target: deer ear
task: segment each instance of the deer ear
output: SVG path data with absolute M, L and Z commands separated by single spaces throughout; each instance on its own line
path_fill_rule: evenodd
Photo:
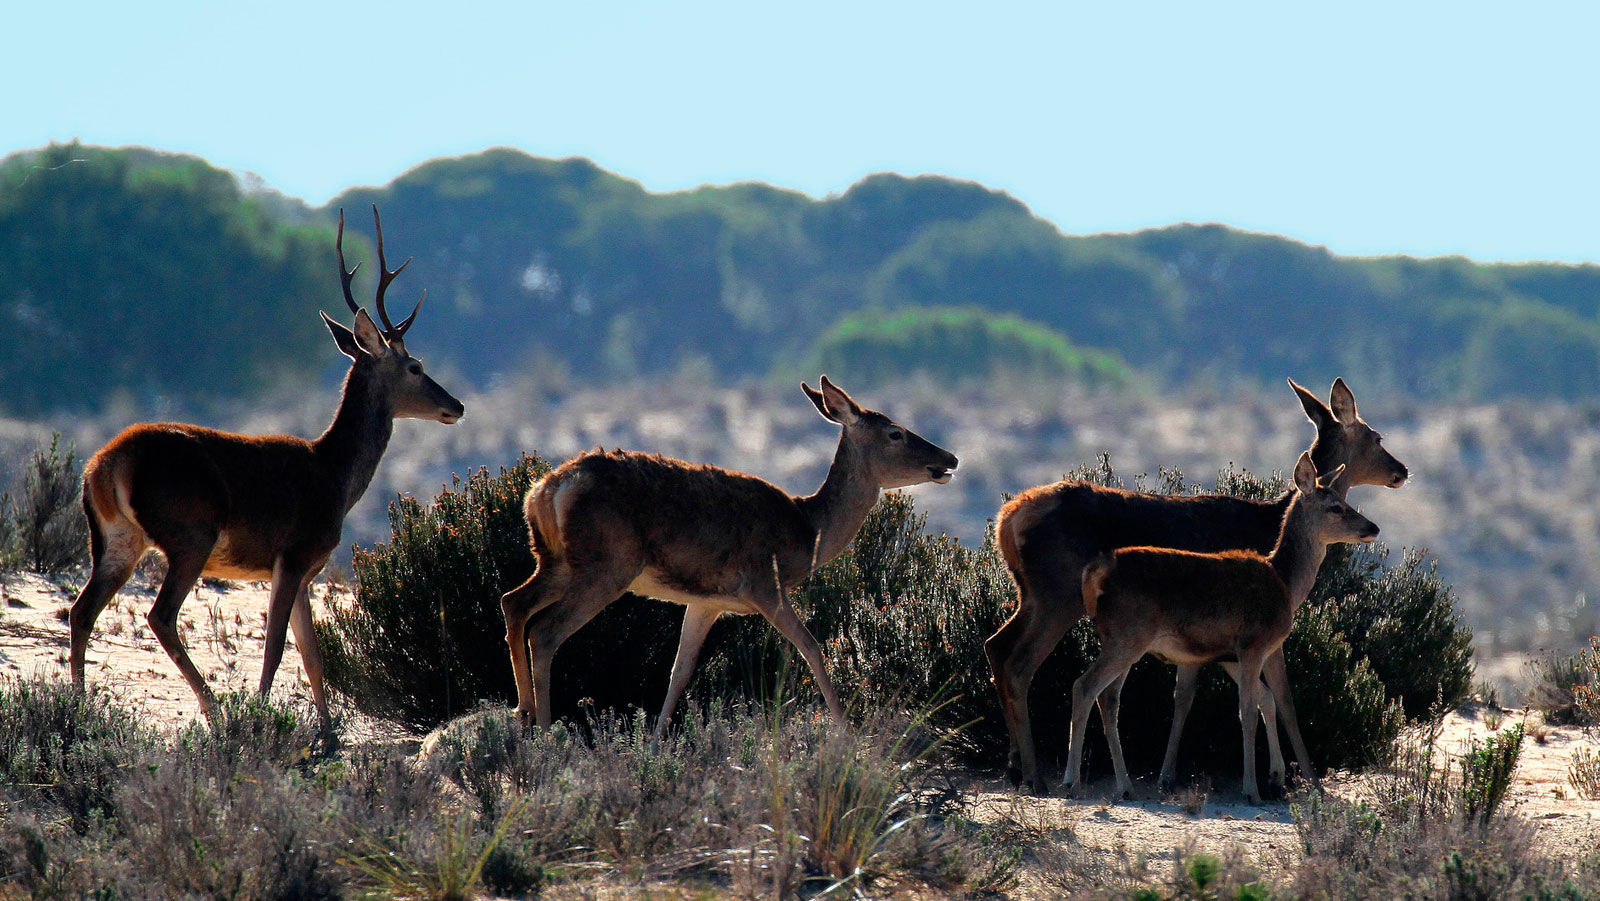
M 1333 413 L 1322 401 L 1309 391 L 1295 382 L 1292 378 L 1288 378 L 1288 383 L 1297 395 L 1308 418 L 1320 431 L 1335 424 L 1335 419 Z
M 1316 467 L 1311 458 L 1309 450 L 1301 454 L 1294 468 L 1293 475 L 1295 485 L 1302 494 L 1311 494 L 1317 486 L 1317 472 Z
M 801 387 L 806 396 L 813 404 L 821 416 L 831 422 L 838 422 L 828 409 L 822 393 L 810 387 L 808 383 L 802 382 Z
M 365 309 L 361 309 L 356 314 L 353 332 L 356 340 L 363 351 L 374 357 L 383 357 L 389 355 L 390 351 L 389 345 Z
M 1330 490 L 1340 477 L 1346 468 L 1345 464 L 1341 464 L 1332 471 L 1324 476 L 1320 476 L 1317 480 L 1317 485 L 1321 488 Z
M 820 382 L 822 395 L 835 421 L 847 426 L 853 424 L 865 411 L 843 390 L 830 381 L 826 375 L 821 375 Z
M 1339 422 L 1343 424 L 1351 424 L 1357 420 L 1356 404 L 1352 393 L 1342 378 L 1336 378 L 1330 391 L 1330 404 L 1332 412 Z
M 351 330 L 331 318 L 324 312 L 318 311 L 333 337 L 341 353 L 353 359 L 358 359 L 363 352 L 358 346 L 355 336 Z

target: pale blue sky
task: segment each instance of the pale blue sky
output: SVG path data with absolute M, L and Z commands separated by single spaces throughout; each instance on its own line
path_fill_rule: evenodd
M 0 154 L 77 137 L 92 144 L 139 144 L 200 155 L 221 166 L 256 172 L 276 188 L 319 204 L 347 185 L 384 183 L 425 159 L 508 144 L 539 155 L 583 155 L 656 191 L 755 179 L 826 196 L 875 171 L 952 174 L 1007 190 L 1070 233 L 1121 231 L 1182 221 L 1213 221 L 1298 237 L 1346 253 L 1466 254 L 1480 259 L 1600 261 L 1599 4 L 1071 4 L 807 2 L 647 3 L 83 2 L 8 7 L 0 66 Z

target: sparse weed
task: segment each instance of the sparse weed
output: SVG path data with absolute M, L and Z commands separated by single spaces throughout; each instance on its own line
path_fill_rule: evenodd
M 1462 783 L 1460 796 L 1463 812 L 1469 820 L 1480 821 L 1492 818 L 1511 789 L 1513 775 L 1520 755 L 1524 732 L 1522 724 L 1518 724 L 1489 736 L 1480 743 L 1473 739 L 1461 759 Z
M 1581 797 L 1590 800 L 1600 800 L 1600 754 L 1584 748 L 1578 748 L 1574 752 L 1568 771 L 1568 781 Z
M 1585 668 L 1583 657 L 1577 654 L 1570 655 L 1548 652 L 1528 661 L 1523 667 L 1529 685 L 1527 692 L 1527 706 L 1542 713 L 1546 723 L 1558 725 L 1578 724 L 1586 718 L 1578 705 L 1584 690 L 1595 683 L 1596 674 L 1593 669 Z

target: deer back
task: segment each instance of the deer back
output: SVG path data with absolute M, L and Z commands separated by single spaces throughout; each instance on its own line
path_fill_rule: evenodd
M 764 479 L 710 465 L 691 463 L 651 454 L 614 451 L 587 453 L 564 463 L 531 490 L 527 506 L 544 545 L 575 561 L 601 561 L 629 551 L 637 555 L 636 565 L 656 571 L 665 582 L 692 595 L 733 595 L 745 574 L 770 574 L 776 555 L 786 585 L 808 575 L 815 534 L 794 498 Z

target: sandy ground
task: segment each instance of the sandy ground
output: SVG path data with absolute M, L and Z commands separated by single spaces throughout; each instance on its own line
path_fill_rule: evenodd
M 1113 803 L 1111 779 L 1088 785 L 1073 799 L 1057 797 L 1036 798 L 1016 793 L 1000 780 L 973 784 L 973 818 L 1037 843 L 1040 838 L 1053 839 L 1060 846 L 1059 861 L 1047 855 L 1025 873 L 1021 895 L 1047 898 L 1061 889 L 1081 887 L 1053 883 L 1051 869 L 1087 870 L 1101 878 L 1142 871 L 1164 872 L 1179 849 L 1245 858 L 1266 875 L 1282 874 L 1297 864 L 1301 851 L 1288 802 L 1247 805 L 1236 780 L 1223 782 L 1204 794 L 1161 796 L 1151 775 L 1136 778 L 1136 800 Z M 1523 720 L 1531 737 L 1525 739 L 1508 805 L 1531 822 L 1551 848 L 1588 849 L 1600 844 L 1600 801 L 1580 799 L 1568 782 L 1568 768 L 1575 750 L 1600 751 L 1600 741 L 1575 727 L 1539 727 L 1538 715 L 1515 710 L 1491 712 L 1468 706 L 1448 716 L 1438 743 L 1439 751 L 1459 756 L 1469 741 Z M 1335 773 L 1323 782 L 1325 791 L 1347 798 L 1361 798 L 1364 786 L 1361 777 Z
M 1223 781 L 1207 793 L 1195 813 L 1195 798 L 1160 797 L 1149 774 L 1137 779 L 1138 800 L 1111 804 L 1111 782 L 1087 785 L 1078 798 L 1035 798 L 1014 793 L 998 780 L 970 783 L 971 817 L 1031 844 L 1057 848 L 1028 865 L 1019 895 L 1047 898 L 1070 888 L 1051 879 L 1056 871 L 1090 871 L 1106 877 L 1147 867 L 1159 871 L 1179 848 L 1245 856 L 1266 873 L 1282 872 L 1296 862 L 1300 850 L 1288 803 L 1246 805 L 1235 780 Z M 154 721 L 176 727 L 199 715 L 196 699 L 144 622 L 155 591 L 136 576 L 104 612 L 90 643 L 88 680 L 109 688 Z M 217 692 L 254 689 L 260 676 L 267 586 L 203 584 L 184 605 L 179 621 L 192 658 Z M 1600 752 L 1600 741 L 1573 727 L 1546 727 L 1541 742 L 1530 738 L 1524 746 L 1510 803 L 1558 847 L 1593 847 L 1600 842 L 1600 802 L 1578 798 L 1566 779 L 1573 752 L 1581 747 Z M 8 577 L 0 588 L 0 676 L 68 675 L 66 613 L 79 586 L 25 575 Z M 1457 754 L 1470 738 L 1487 736 L 1493 724 L 1512 725 L 1524 716 L 1519 710 L 1496 714 L 1468 707 L 1447 718 L 1440 749 Z M 309 688 L 291 635 L 273 690 L 273 696 L 309 704 Z M 1333 776 L 1324 785 L 1331 792 L 1354 797 L 1363 790 L 1359 777 Z M 329 589 L 319 586 L 314 603 L 323 604 Z
M 154 588 L 137 575 L 103 611 L 88 646 L 86 680 L 106 687 L 156 722 L 177 726 L 199 715 L 199 706 L 191 689 L 153 635 L 145 618 L 156 597 Z M 267 593 L 265 584 L 203 583 L 182 607 L 179 619 L 181 634 L 193 661 L 217 693 L 257 688 L 263 655 Z M 58 584 L 37 575 L 8 576 L 0 588 L 0 676 L 56 675 L 70 679 L 68 656 L 70 630 L 65 616 L 81 586 L 75 582 Z M 309 688 L 291 632 L 273 689 L 274 697 L 309 701 Z M 314 604 L 324 598 L 326 589 L 319 587 Z

